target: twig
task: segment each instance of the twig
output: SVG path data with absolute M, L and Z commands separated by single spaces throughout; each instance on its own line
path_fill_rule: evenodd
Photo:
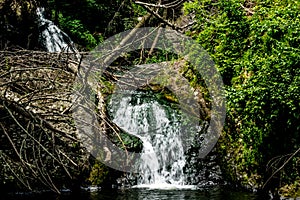
M 147 3 L 139 1 L 135 1 L 135 3 L 141 5 L 151 7 L 159 8 L 163 8 L 167 9 L 177 7 L 185 2 L 187 0 L 176 0 L 176 1 L 166 4 L 157 4 Z
M 274 176 L 276 174 L 285 167 L 286 164 L 299 152 L 300 152 L 300 148 L 298 148 L 283 164 L 276 170 L 272 174 L 267 180 L 262 187 L 262 188 L 266 188 L 265 187 L 267 184 Z
M 161 16 L 148 6 L 146 5 L 142 5 L 146 10 L 158 19 L 163 23 L 167 25 L 175 30 L 179 30 L 180 32 L 181 28 L 181 27 L 176 26 L 178 25 L 173 24 L 167 20 L 165 19 Z

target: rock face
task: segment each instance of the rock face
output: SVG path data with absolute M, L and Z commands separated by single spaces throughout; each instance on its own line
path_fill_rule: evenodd
M 36 10 L 39 5 L 41 1 L 37 2 L 33 0 L 20 1 L 12 0 L 0 0 L 0 49 L 4 49 L 10 46 L 20 46 L 24 48 L 31 49 L 37 46 L 38 38 L 38 29 L 36 23 Z

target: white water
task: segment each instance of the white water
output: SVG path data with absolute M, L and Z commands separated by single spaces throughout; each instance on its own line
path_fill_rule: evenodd
M 133 95 L 122 96 L 120 100 L 114 99 L 110 101 L 112 116 L 113 114 L 113 122 L 123 129 L 127 132 L 141 139 L 143 143 L 143 152 L 139 166 L 140 177 L 136 186 L 133 187 L 140 187 L 152 189 L 181 189 L 194 188 L 194 186 L 185 185 L 185 175 L 183 169 L 186 163 L 183 146 L 180 135 L 181 129 L 180 115 L 175 110 L 168 108 L 160 104 L 152 98 L 140 96 L 136 97 Z
M 44 8 L 39 8 L 37 9 L 37 13 L 39 24 L 40 34 L 40 38 L 39 38 L 42 44 L 46 49 L 49 52 L 72 52 L 77 54 L 78 52 L 69 36 L 55 25 L 52 21 L 49 20 L 44 17 Z

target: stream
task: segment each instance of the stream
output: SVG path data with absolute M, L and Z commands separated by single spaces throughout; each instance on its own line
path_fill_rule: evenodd
M 15 195 L 3 199 L 5 200 L 41 200 L 39 199 L 48 200 L 71 200 L 75 199 L 82 200 L 264 200 L 269 199 L 265 196 L 260 196 L 256 194 L 247 192 L 234 190 L 230 188 L 226 187 L 221 187 L 217 186 L 215 187 L 205 188 L 194 190 L 160 190 L 138 189 L 111 190 L 106 190 L 95 192 L 90 193 L 84 192 L 77 194 L 64 193 L 59 196 L 52 194 L 28 195 Z

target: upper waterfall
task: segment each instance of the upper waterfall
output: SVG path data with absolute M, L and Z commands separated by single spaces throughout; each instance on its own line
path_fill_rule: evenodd
M 40 36 L 39 40 L 40 40 L 42 46 L 49 52 L 69 52 L 78 53 L 78 52 L 71 39 L 67 34 L 60 29 L 51 21 L 45 18 L 44 14 L 45 10 L 45 9 L 41 7 L 37 9 L 38 22 L 39 24 Z

